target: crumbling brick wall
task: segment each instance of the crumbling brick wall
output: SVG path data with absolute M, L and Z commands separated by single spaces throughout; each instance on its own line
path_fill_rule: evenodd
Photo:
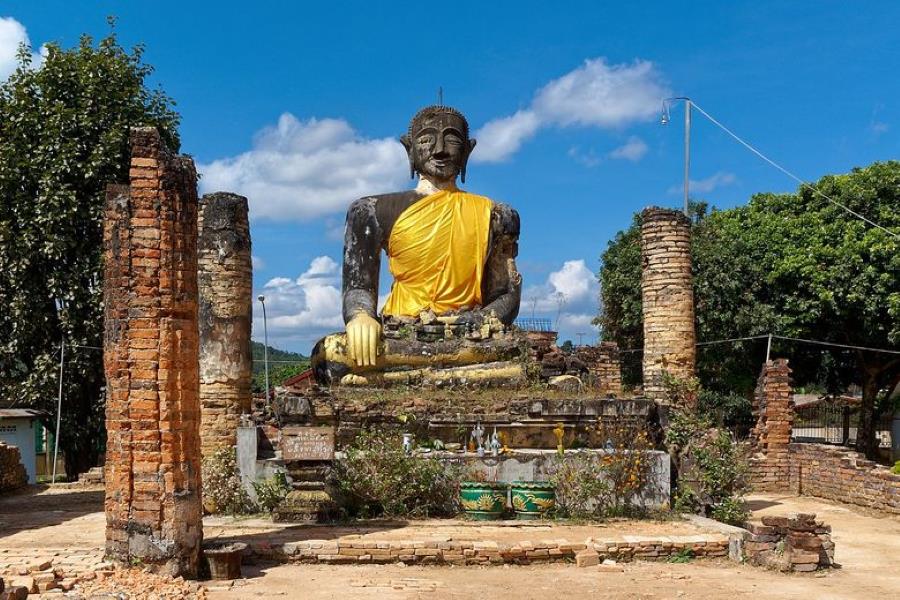
M 106 486 L 106 550 L 109 557 L 125 562 L 137 560 L 167 574 L 193 576 L 197 571 L 202 534 L 199 429 L 198 329 L 197 317 L 197 174 L 190 158 L 170 154 L 155 128 L 136 128 L 131 133 L 130 185 L 108 187 L 104 232 L 105 271 L 104 288 L 105 316 L 104 362 L 107 384 L 106 425 L 108 438 L 105 470 Z
M 250 413 L 251 385 L 251 360 L 252 262 L 247 198 L 232 193 L 216 193 L 203 196 L 200 201 L 198 223 L 198 263 L 200 350 L 201 449 L 203 456 L 210 456 L 217 448 L 235 445 L 240 414 Z
M 790 492 L 824 498 L 848 504 L 870 508 L 889 513 L 900 514 L 900 475 L 892 473 L 889 468 L 875 463 L 849 448 L 819 444 L 791 442 L 793 423 L 795 414 L 790 383 L 790 370 L 786 360 L 779 359 L 766 363 L 759 378 L 753 408 L 758 421 L 751 433 L 754 455 L 750 458 L 752 486 L 757 490 Z
M 18 447 L 9 445 L 0 441 L 0 493 L 17 489 L 26 485 L 28 481 L 26 471 L 21 459 L 21 454 Z
M 792 443 L 790 447 L 791 468 L 790 477 L 790 489 L 795 492 L 900 515 L 900 474 L 892 473 L 890 469 L 867 459 L 863 455 L 844 447 L 805 443 Z
M 691 257 L 691 222 L 681 211 L 652 207 L 642 211 L 641 242 L 642 264 L 642 302 L 644 341 L 643 362 L 643 388 L 646 396 L 658 400 L 665 400 L 665 374 L 684 379 L 694 377 L 696 361 L 696 339 Z
M 580 346 L 576 348 L 575 354 L 587 367 L 589 374 L 589 384 L 603 395 L 614 397 L 621 397 L 622 387 L 620 355 L 618 345 L 614 342 L 602 342 L 597 346 Z
M 784 490 L 789 486 L 791 465 L 790 446 L 794 416 L 794 412 L 790 376 L 791 371 L 787 359 L 776 359 L 765 364 L 759 377 L 753 404 L 754 415 L 757 416 L 757 422 L 751 433 L 754 453 L 751 459 L 751 480 L 756 490 Z

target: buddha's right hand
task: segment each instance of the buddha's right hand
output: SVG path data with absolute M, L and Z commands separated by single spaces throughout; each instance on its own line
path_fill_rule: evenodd
M 347 343 L 349 357 L 358 367 L 375 366 L 377 361 L 377 350 L 381 337 L 381 323 L 367 313 L 361 312 L 352 318 L 346 325 Z

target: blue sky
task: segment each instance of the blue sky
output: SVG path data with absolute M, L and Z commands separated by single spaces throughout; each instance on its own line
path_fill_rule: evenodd
M 592 340 L 596 333 L 587 322 L 597 309 L 595 273 L 607 241 L 630 222 L 633 213 L 650 204 L 679 206 L 682 165 L 682 107 L 674 107 L 671 125 L 659 125 L 658 104 L 664 95 L 687 95 L 721 121 L 806 180 L 879 160 L 899 158 L 900 102 L 900 4 L 893 2 L 618 2 L 456 2 L 446 21 L 433 21 L 424 2 L 278 2 L 71 2 L 30 0 L 0 3 L 0 78 L 8 68 L 10 50 L 25 35 L 36 49 L 49 40 L 71 47 L 83 31 L 98 37 L 107 32 L 106 15 L 117 14 L 119 39 L 126 45 L 146 44 L 145 60 L 157 68 L 153 79 L 178 101 L 184 152 L 194 156 L 203 174 L 202 191 L 226 189 L 250 196 L 256 289 L 270 297 L 270 342 L 305 354 L 319 335 L 340 328 L 338 267 L 344 209 L 358 195 L 390 191 L 411 185 L 397 139 L 418 107 L 434 102 L 440 85 L 446 102 L 463 110 L 479 138 L 465 189 L 514 205 L 522 215 L 519 265 L 526 280 L 522 314 L 557 318 L 556 291 L 567 295 L 560 319 L 561 338 Z M 756 191 L 790 191 L 796 187 L 695 113 L 692 150 L 693 194 L 723 208 L 743 203 Z M 261 321 L 255 319 L 254 338 L 261 339 Z

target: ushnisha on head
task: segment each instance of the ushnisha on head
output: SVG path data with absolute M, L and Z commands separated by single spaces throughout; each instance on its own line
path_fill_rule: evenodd
M 476 139 L 469 139 L 469 126 L 461 112 L 449 106 L 433 105 L 422 109 L 411 119 L 408 132 L 399 139 L 408 152 L 411 179 L 418 173 L 425 177 L 441 181 L 454 180 L 458 174 L 465 183 L 466 167 L 469 156 L 476 145 Z

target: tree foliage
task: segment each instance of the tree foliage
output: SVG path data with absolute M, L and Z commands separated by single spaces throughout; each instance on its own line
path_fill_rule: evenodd
M 268 350 L 269 370 L 269 383 L 270 387 L 280 386 L 286 380 L 307 370 L 310 366 L 309 358 L 298 353 L 282 350 L 269 346 Z M 265 388 L 265 347 L 262 343 L 251 341 L 251 348 L 253 364 L 251 389 L 255 393 L 262 393 Z
M 60 444 L 66 458 L 69 476 L 92 466 L 103 439 L 102 368 L 102 343 L 102 211 L 106 184 L 128 181 L 128 137 L 131 126 L 156 125 L 170 148 L 178 150 L 179 142 L 176 130 L 179 120 L 171 99 L 161 91 L 148 89 L 147 80 L 153 69 L 142 61 L 142 47 L 124 51 L 112 32 L 97 43 L 84 35 L 77 47 L 68 50 L 49 43 L 42 66 L 32 68 L 29 48 L 21 48 L 18 68 L 0 88 L 0 264 L 0 399 L 47 410 L 55 421 L 60 341 L 66 344 L 65 380 Z
M 848 214 L 806 185 L 793 194 L 756 194 L 746 206 L 696 215 L 693 237 L 693 256 L 698 338 L 704 340 L 772 334 L 851 345 L 893 349 L 900 348 L 900 246 L 893 236 Z M 900 380 L 900 356 L 863 351 L 834 349 L 776 340 L 772 353 L 791 357 L 796 383 L 816 382 L 837 391 L 853 381 L 863 387 L 863 412 L 861 448 L 874 455 L 873 420 L 877 415 L 879 393 L 892 390 Z M 635 225 L 618 235 L 605 252 L 599 279 L 604 286 L 602 323 L 605 337 L 630 348 L 641 336 L 639 227 Z M 814 185 L 815 189 L 893 231 L 900 231 L 900 162 L 890 161 L 852 170 L 849 174 L 825 176 Z M 698 369 L 705 386 L 714 390 L 750 392 L 765 351 L 765 339 L 700 348 Z

